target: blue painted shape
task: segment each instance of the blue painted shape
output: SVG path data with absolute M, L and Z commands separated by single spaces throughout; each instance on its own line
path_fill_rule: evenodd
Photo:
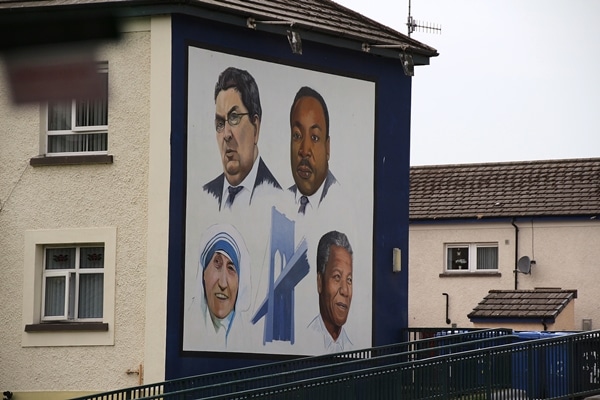
M 308 273 L 310 268 L 307 256 L 308 249 L 306 239 L 303 239 L 296 250 L 294 250 L 294 231 L 295 223 L 272 206 L 271 246 L 270 255 L 269 286 L 266 297 L 251 320 L 254 325 L 265 316 L 265 323 L 263 343 L 275 341 L 288 341 L 293 344 L 295 340 L 294 333 L 294 290 L 296 286 Z M 276 257 L 281 257 L 279 265 L 284 265 L 276 281 L 275 279 Z

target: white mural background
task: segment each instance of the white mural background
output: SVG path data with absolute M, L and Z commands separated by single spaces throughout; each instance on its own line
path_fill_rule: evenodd
M 247 353 L 312 355 L 324 353 L 323 344 L 307 340 L 306 330 L 309 323 L 319 313 L 316 271 L 316 246 L 321 235 L 333 229 L 346 233 L 354 250 L 353 265 L 353 296 L 347 323 L 343 326 L 356 349 L 370 347 L 372 342 L 373 189 L 375 82 L 257 60 L 189 46 L 186 208 L 183 351 L 225 351 Z M 231 66 L 248 71 L 257 82 L 263 111 L 258 145 L 259 153 L 284 190 L 281 196 L 255 198 L 250 208 L 219 211 L 214 198 L 203 191 L 202 186 L 223 172 L 214 126 L 215 110 L 214 89 L 219 73 Z M 197 277 L 199 265 L 201 236 L 214 223 L 228 223 L 235 226 L 244 238 L 251 257 L 251 306 L 234 323 L 244 324 L 241 335 L 232 336 L 225 345 L 214 338 L 200 320 L 197 305 L 198 297 Z M 288 188 L 294 184 L 290 166 L 290 135 L 289 116 L 291 104 L 297 91 L 302 86 L 312 87 L 322 95 L 328 107 L 330 116 L 330 152 L 329 167 L 339 182 L 339 195 L 334 198 L 325 198 L 319 212 L 311 217 L 298 217 Z M 295 248 L 305 237 L 308 247 L 309 272 L 297 285 L 294 292 L 294 341 L 264 341 L 264 317 L 255 324 L 249 322 L 267 295 L 269 283 L 271 218 L 272 207 L 285 214 L 295 225 Z M 281 266 L 276 266 L 276 279 Z

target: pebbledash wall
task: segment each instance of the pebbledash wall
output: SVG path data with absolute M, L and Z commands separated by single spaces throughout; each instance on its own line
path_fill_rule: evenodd
M 150 98 L 152 41 L 150 17 L 125 21 L 121 41 L 98 46 L 97 58 L 109 63 L 110 121 L 109 148 L 114 160 L 112 164 L 30 166 L 29 159 L 44 152 L 41 143 L 45 129 L 43 105 L 13 105 L 4 70 L 0 82 L 0 111 L 2 118 L 0 157 L 0 197 L 2 201 L 0 215 L 0 268 L 3 272 L 0 314 L 0 389 L 13 391 L 18 398 L 66 398 L 70 394 L 136 385 L 138 381 L 137 375 L 126 375 L 127 370 L 136 369 L 145 361 L 146 299 L 149 199 Z M 104 242 L 106 251 L 104 322 L 108 323 L 108 332 L 24 332 L 25 325 L 39 322 L 39 286 L 41 275 L 35 270 L 36 260 L 41 254 L 41 243 Z M 164 368 L 159 365 L 155 378 L 161 378 Z
M 438 327 L 451 326 L 446 323 L 446 298 L 441 293 L 447 293 L 449 297 L 449 319 L 459 327 L 469 327 L 473 325 L 467 316 L 490 290 L 513 290 L 515 286 L 515 230 L 509 219 L 502 222 L 472 222 L 458 223 L 454 222 L 414 223 L 410 225 L 410 276 L 409 327 L 433 326 Z M 600 319 L 600 311 L 597 306 L 597 269 L 600 252 L 597 242 L 600 235 L 600 224 L 596 219 L 582 218 L 517 218 L 516 223 L 519 228 L 518 257 L 527 256 L 536 261 L 528 275 L 518 274 L 518 289 L 530 290 L 545 287 L 577 290 L 577 298 L 572 301 L 572 309 L 567 309 L 551 330 L 579 330 L 583 328 L 582 319 L 592 319 L 592 329 L 597 329 Z M 498 243 L 498 274 L 476 276 L 443 274 L 446 260 L 445 243 Z M 534 330 L 544 330 L 541 322 Z M 510 325 L 515 329 L 523 328 L 515 325 Z M 533 329 L 530 323 L 526 329 Z

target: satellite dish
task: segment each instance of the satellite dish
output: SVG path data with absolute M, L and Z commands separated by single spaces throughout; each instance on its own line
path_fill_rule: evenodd
M 531 270 L 531 261 L 529 257 L 527 256 L 523 256 L 518 260 L 517 264 L 517 268 L 520 273 L 526 274 L 530 274 Z

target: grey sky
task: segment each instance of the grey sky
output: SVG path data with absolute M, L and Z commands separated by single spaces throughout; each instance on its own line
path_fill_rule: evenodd
M 411 165 L 444 164 L 594 157 L 600 157 L 600 0 L 411 0 L 413 19 L 442 25 L 442 35 L 422 32 L 413 32 L 412 37 L 437 49 L 441 56 L 431 59 L 431 65 L 416 67 L 413 82 Z M 408 0 L 335 0 L 341 4 L 403 33 L 407 33 Z

